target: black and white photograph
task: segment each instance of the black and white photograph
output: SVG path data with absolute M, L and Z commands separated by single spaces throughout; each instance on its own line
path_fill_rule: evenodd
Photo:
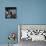
M 8 19 L 16 19 L 16 7 L 5 7 L 5 18 Z

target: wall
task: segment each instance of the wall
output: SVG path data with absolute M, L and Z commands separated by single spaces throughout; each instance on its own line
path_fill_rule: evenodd
M 17 33 L 18 32 L 17 27 L 18 24 L 46 24 L 46 0 L 0 0 L 0 44 L 3 44 L 1 43 L 5 44 L 6 43 L 7 45 L 8 41 L 7 37 L 9 33 L 10 32 L 12 31 L 13 33 L 13 31 Z M 13 7 L 17 7 L 17 19 L 5 19 L 5 7 L 9 7 L 9 6 Z M 17 43 L 17 40 L 16 41 Z

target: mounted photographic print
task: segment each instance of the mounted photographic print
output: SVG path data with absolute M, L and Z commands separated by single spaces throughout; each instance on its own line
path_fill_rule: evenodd
M 20 40 L 31 40 L 31 41 L 46 41 L 46 25 L 32 25 L 30 24 L 31 25 L 23 24 L 23 25 L 19 25 L 18 29 L 19 29 L 20 32 L 17 32 L 20 33 L 20 38 L 19 38 Z M 19 28 L 20 28 L 20 29 Z
M 16 19 L 16 7 L 5 7 L 5 18 L 8 19 Z

